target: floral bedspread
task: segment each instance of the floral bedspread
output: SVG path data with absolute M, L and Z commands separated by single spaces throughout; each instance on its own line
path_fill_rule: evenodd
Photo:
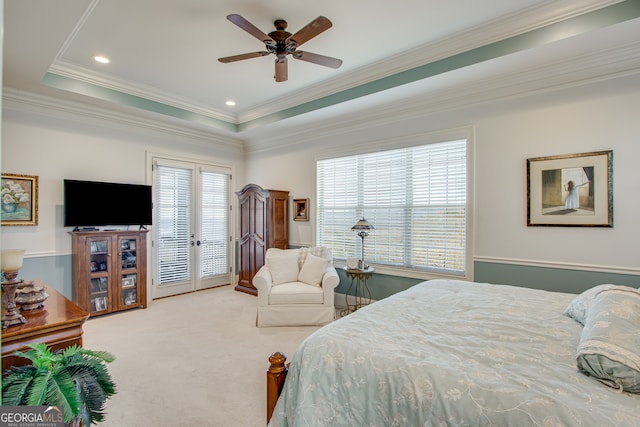
M 363 308 L 320 329 L 304 341 L 292 358 L 288 376 L 270 424 L 274 427 L 299 426 L 412 426 L 640 426 L 640 395 L 618 392 L 579 372 L 576 367 L 576 352 L 583 326 L 562 313 L 575 295 L 508 286 L 445 280 L 435 280 L 418 284 L 407 290 Z

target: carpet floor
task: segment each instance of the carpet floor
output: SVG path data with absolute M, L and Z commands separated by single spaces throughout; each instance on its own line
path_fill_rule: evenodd
M 256 297 L 235 291 L 231 285 L 215 288 L 152 301 L 147 309 L 138 309 L 89 319 L 84 325 L 84 348 L 109 351 L 117 357 L 108 367 L 117 387 L 117 394 L 108 400 L 106 406 L 106 420 L 99 426 L 110 427 L 165 427 L 219 426 L 232 427 L 266 426 L 266 372 L 269 354 L 280 351 L 291 357 L 300 343 L 319 327 L 294 327 L 260 328 L 255 327 Z

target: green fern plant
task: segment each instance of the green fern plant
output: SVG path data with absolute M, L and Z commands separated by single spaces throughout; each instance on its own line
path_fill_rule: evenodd
M 30 344 L 30 349 L 25 352 L 18 351 L 13 354 L 31 360 L 32 364 L 8 369 L 2 377 L 2 405 L 27 405 L 32 406 L 49 405 L 59 407 L 63 412 L 65 424 L 69 426 L 88 426 L 104 420 L 104 406 L 107 399 L 116 393 L 115 385 L 105 365 L 116 358 L 108 352 L 90 350 L 75 346 L 53 352 L 43 343 Z

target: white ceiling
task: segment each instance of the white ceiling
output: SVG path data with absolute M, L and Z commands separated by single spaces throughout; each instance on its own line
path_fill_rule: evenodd
M 537 37 L 531 35 L 522 46 L 503 56 L 462 67 L 450 66 L 450 71 L 412 77 L 398 85 L 394 79 L 433 62 L 536 29 L 619 2 L 608 0 L 398 0 L 394 2 L 363 0 L 326 0 L 321 2 L 234 0 L 5 0 L 4 91 L 27 92 L 156 119 L 245 141 L 275 135 L 282 129 L 355 112 L 415 101 L 417 96 L 452 103 L 458 98 L 471 99 L 484 89 L 484 96 L 512 96 L 524 90 L 540 90 L 550 86 L 620 74 L 637 73 L 640 68 L 640 19 L 570 30 L 557 27 L 553 36 Z M 321 14 L 333 21 L 333 27 L 301 46 L 302 50 L 343 59 L 342 68 L 333 69 L 289 58 L 289 81 L 275 83 L 273 55 L 226 64 L 216 61 L 219 57 L 264 50 L 262 43 L 226 19 L 227 14 L 238 13 L 266 33 L 274 30 L 273 21 L 280 17 L 289 23 L 288 31 L 293 33 Z M 99 64 L 92 59 L 97 53 L 111 58 L 110 65 Z M 327 108 L 314 101 L 328 95 Z M 235 108 L 224 105 L 229 98 L 237 102 Z M 599 66 L 591 58 L 597 54 Z M 612 57 L 603 61 L 603 53 Z

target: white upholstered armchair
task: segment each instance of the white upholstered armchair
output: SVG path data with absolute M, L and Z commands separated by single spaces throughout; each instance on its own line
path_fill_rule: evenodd
M 339 277 L 332 263 L 332 255 L 330 249 L 325 247 L 313 247 L 296 249 L 281 249 L 271 248 L 266 251 L 265 264 L 256 274 L 253 279 L 253 284 L 258 290 L 258 306 L 256 323 L 258 327 L 277 326 L 294 326 L 323 325 L 335 319 L 334 290 L 339 282 Z

